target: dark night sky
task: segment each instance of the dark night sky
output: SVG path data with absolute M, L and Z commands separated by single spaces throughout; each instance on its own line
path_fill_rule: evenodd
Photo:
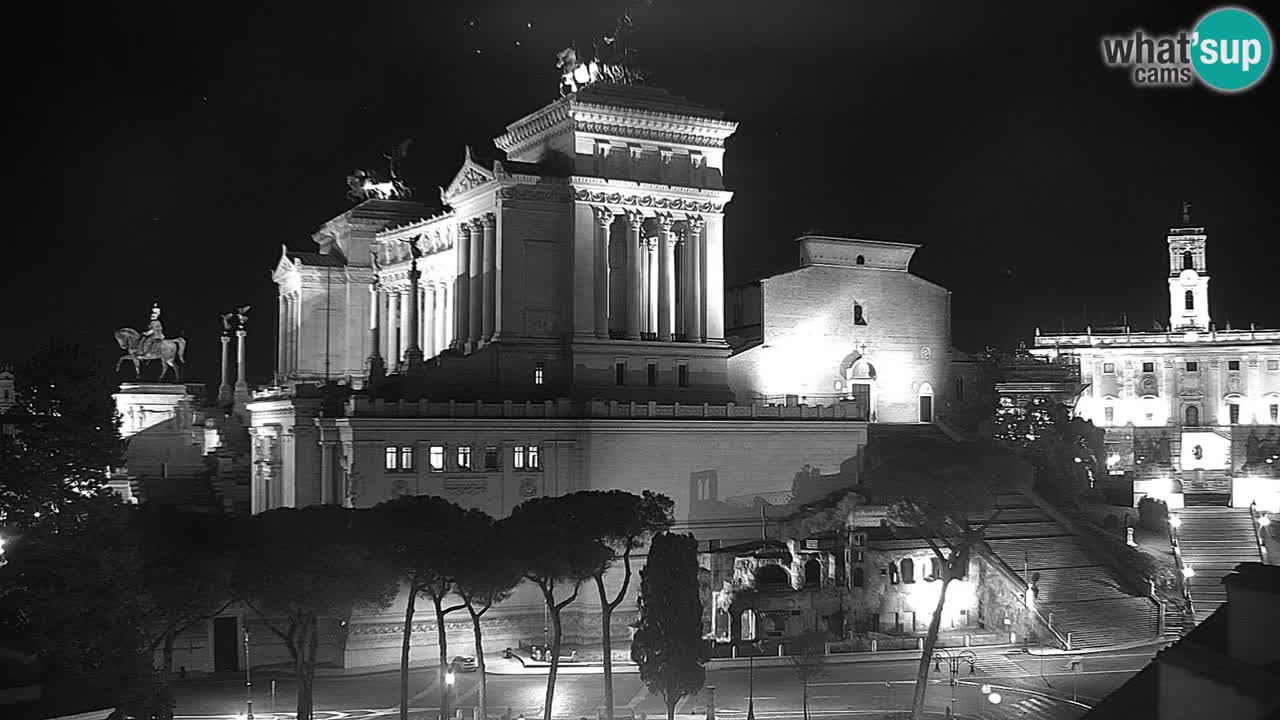
M 1164 233 L 1186 198 L 1209 230 L 1212 312 L 1219 325 L 1280 327 L 1271 263 L 1276 199 L 1276 72 L 1248 93 L 1226 97 L 1201 88 L 1142 91 L 1100 61 L 1099 36 L 1188 29 L 1213 3 L 1012 3 L 659 0 L 633 12 L 642 63 L 668 90 L 726 111 L 741 127 L 728 146 L 727 185 L 737 193 L 726 222 L 727 283 L 742 281 L 795 266 L 794 236 L 807 229 L 923 244 L 912 270 L 953 290 L 955 340 L 964 349 L 1015 342 L 1042 328 L 1082 327 L 1085 310 L 1096 325 L 1126 313 L 1137 328 L 1167 314 Z M 193 375 L 216 382 L 218 313 L 251 303 L 250 381 L 269 379 L 274 345 L 274 286 L 268 277 L 283 244 L 305 251 L 318 224 L 346 209 L 344 175 L 356 166 L 381 167 L 380 154 L 407 137 L 416 139 L 404 172 L 429 204 L 458 168 L 466 143 L 488 150 L 506 124 L 558 97 L 554 51 L 610 29 L 625 0 L 593 2 L 422 2 L 280 4 L 102 3 L 75 9 L 25 2 L 10 10 L 10 83 L 10 225 L 0 297 L 6 325 L 0 358 L 20 359 L 53 337 L 77 340 L 115 358 L 114 328 L 144 325 L 152 300 L 162 301 L 168 334 L 185 333 Z M 1275 34 L 1280 14 L 1262 13 Z

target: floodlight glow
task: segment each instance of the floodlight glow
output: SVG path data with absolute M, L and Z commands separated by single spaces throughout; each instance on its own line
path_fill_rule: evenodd
M 988 700 L 991 704 L 996 705 L 1000 704 L 1002 700 L 1002 696 L 997 692 L 993 692 L 988 695 Z
M 1178 515 L 1174 514 L 1169 517 L 1168 521 L 1170 526 L 1175 529 L 1180 527 L 1182 523 L 1181 519 Z
M 1195 575 L 1193 568 L 1189 564 L 1182 569 L 1182 573 L 1185 578 L 1189 579 Z
M 445 681 L 446 685 L 453 685 L 455 680 L 455 673 L 450 671 L 445 673 Z
M 1119 463 L 1121 459 L 1120 455 L 1116 454 L 1111 454 L 1113 455 L 1108 456 L 1107 461 L 1108 466 L 1114 466 Z
M 989 684 L 985 684 L 980 687 L 980 692 L 984 694 L 989 694 L 993 691 Z
M 1260 516 L 1257 520 L 1259 526 L 1264 527 L 1269 526 L 1271 522 L 1269 516 L 1264 514 Z M 4 552 L 3 551 L 2 545 L 0 545 L 0 553 Z

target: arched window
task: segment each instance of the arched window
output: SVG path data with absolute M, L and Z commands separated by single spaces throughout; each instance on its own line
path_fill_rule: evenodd
M 922 382 L 918 391 L 918 420 L 922 423 L 931 423 L 934 421 L 933 412 L 933 389 L 930 383 L 926 382 Z
M 815 587 L 821 585 L 821 565 L 817 559 L 811 559 L 804 564 L 804 582 L 806 587 Z
M 915 581 L 914 561 L 909 558 L 905 558 L 900 562 L 902 581 L 905 583 L 914 583 Z
M 1199 425 L 1199 411 L 1197 406 L 1190 405 L 1185 408 L 1185 425 L 1193 427 Z
M 863 255 L 858 255 L 855 260 L 855 265 L 865 265 L 865 259 Z
M 897 564 L 890 562 L 888 566 L 888 571 L 890 584 L 897 584 L 900 582 L 899 569 Z
M 1187 290 L 1184 295 L 1185 310 L 1194 310 L 1194 296 L 1192 290 Z
M 927 580 L 938 580 L 942 579 L 942 564 L 940 559 L 936 556 L 930 558 L 930 576 Z
M 1185 251 L 1183 254 L 1183 269 L 1194 269 L 1194 257 L 1192 251 Z
M 856 567 L 853 572 L 853 587 L 858 587 L 860 588 L 865 586 L 865 574 L 862 567 Z
M 867 325 L 864 315 L 863 307 L 859 304 L 854 304 L 854 325 Z
M 769 564 L 758 568 L 755 575 L 755 580 L 757 589 L 779 589 L 787 587 L 791 584 L 788 574 L 784 569 L 777 565 Z

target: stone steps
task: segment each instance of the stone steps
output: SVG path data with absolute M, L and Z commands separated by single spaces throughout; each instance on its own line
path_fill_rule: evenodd
M 1031 571 L 1052 568 L 1096 566 L 1097 562 L 1090 557 L 1081 543 L 1075 537 L 1053 537 L 1048 538 L 996 539 L 988 540 L 987 543 L 1000 557 L 1018 561 L 1010 564 L 1014 570 L 1021 571 L 1025 567 Z
M 1240 563 L 1261 561 L 1250 511 L 1246 508 L 1212 507 L 1185 507 L 1177 513 L 1182 522 L 1177 534 L 1183 564 L 1192 568 L 1194 575 L 1185 583 L 1192 600 L 1196 624 L 1200 623 L 1226 602 L 1226 592 L 1221 583 Z

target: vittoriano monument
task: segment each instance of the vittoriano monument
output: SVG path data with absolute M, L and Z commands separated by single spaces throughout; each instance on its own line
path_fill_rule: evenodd
M 119 329 L 115 333 L 116 340 L 125 353 L 117 362 L 117 372 L 124 361 L 129 360 L 134 364 L 136 377 L 141 381 L 141 365 L 143 361 L 159 360 L 163 366 L 158 381 L 163 381 L 169 370 L 172 369 L 175 381 L 179 380 L 179 371 L 175 360 L 180 363 L 185 363 L 184 356 L 186 342 L 184 338 L 167 339 L 164 335 L 163 325 L 160 320 L 161 308 L 157 302 L 151 310 L 151 315 L 146 330 L 142 332 L 128 327 Z

